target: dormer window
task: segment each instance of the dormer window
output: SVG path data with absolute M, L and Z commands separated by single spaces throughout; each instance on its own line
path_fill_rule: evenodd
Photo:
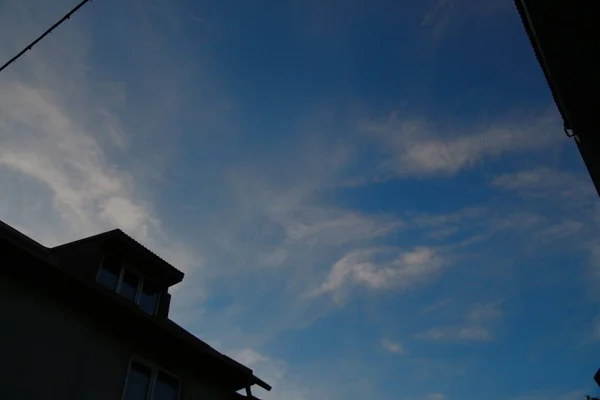
M 154 314 L 158 303 L 159 295 L 159 285 L 154 284 L 150 281 L 143 281 L 140 293 L 139 292 L 138 303 L 141 309 L 150 314 Z
M 97 282 L 106 287 L 115 291 L 125 298 L 135 303 L 145 312 L 152 315 L 156 314 L 159 297 L 160 289 L 158 285 L 135 272 L 130 268 L 123 266 L 121 262 L 110 256 L 105 256 L 100 266 L 97 276 Z
M 116 291 L 119 283 L 121 271 L 120 263 L 116 262 L 110 257 L 105 257 L 102 262 L 97 277 L 97 282 L 110 289 Z
M 135 274 L 126 268 L 122 268 L 121 281 L 117 291 L 120 294 L 124 297 L 132 301 L 136 301 L 136 300 L 141 282 L 141 279 Z

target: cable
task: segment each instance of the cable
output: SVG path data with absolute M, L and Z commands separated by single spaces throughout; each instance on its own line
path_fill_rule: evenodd
M 67 20 L 85 4 L 92 0 L 83 0 L 75 7 L 68 13 L 57 22 L 53 25 L 34 41 L 27 46 L 21 51 L 7 62 L 0 68 L 0 73 L 11 64 L 19 58 L 26 52 L 29 50 L 57 27 Z

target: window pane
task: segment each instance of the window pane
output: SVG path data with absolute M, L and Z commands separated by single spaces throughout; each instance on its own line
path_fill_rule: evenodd
M 136 362 L 132 362 L 126 384 L 123 400 L 147 400 L 151 376 L 151 369 L 148 367 Z
M 119 293 L 130 300 L 134 301 L 136 297 L 139 280 L 138 276 L 128 270 L 124 270 L 123 277 L 119 291 Z
M 143 281 L 142 291 L 139 298 L 139 304 L 141 309 L 150 314 L 155 314 L 159 293 L 159 286 L 151 282 L 147 281 Z
M 161 371 L 159 371 L 154 388 L 153 396 L 153 400 L 177 400 L 178 396 L 179 384 L 179 380 L 172 376 Z
M 103 260 L 98 273 L 97 281 L 101 284 L 113 290 L 116 290 L 120 271 L 120 265 L 117 260 L 111 257 L 105 257 Z

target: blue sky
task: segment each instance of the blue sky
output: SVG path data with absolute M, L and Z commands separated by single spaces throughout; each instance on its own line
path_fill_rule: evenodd
M 0 218 L 48 246 L 119 227 L 186 272 L 186 280 L 174 290 L 173 318 L 196 335 L 249 366 L 275 387 L 271 393 L 257 393 L 265 399 L 344 399 L 349 398 L 431 400 L 475 399 L 570 400 L 598 392 L 592 379 L 600 349 L 598 200 L 575 146 L 567 137 L 513 5 L 500 0 L 374 1 L 131 1 L 101 0 L 88 5 L 0 76 Z M 69 0 L 0 1 L 0 57 L 6 60 L 77 3 Z

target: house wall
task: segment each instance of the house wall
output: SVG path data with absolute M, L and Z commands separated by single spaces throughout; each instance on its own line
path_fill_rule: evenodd
M 3 274 L 2 268 L 6 268 L 6 260 L 0 258 L 0 400 L 35 400 L 39 399 L 54 400 L 96 400 L 120 399 L 130 358 L 134 353 L 180 377 L 182 381 L 182 400 L 205 399 L 229 399 L 231 395 L 225 390 L 210 384 L 195 374 L 176 364 L 157 357 L 153 349 L 140 349 L 135 341 L 115 334 L 115 328 L 109 328 L 93 320 L 77 309 L 73 309 L 50 293 L 44 293 L 24 280 L 9 274 Z

